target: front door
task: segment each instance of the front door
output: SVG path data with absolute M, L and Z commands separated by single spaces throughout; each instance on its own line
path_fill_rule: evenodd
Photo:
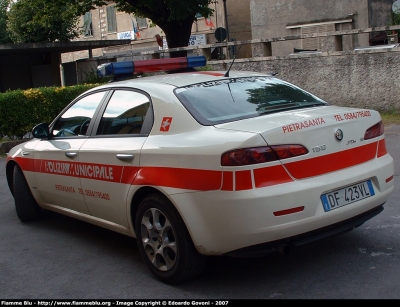
M 51 138 L 42 140 L 36 145 L 34 154 L 35 160 L 35 170 L 37 182 L 37 186 L 41 197 L 48 205 L 54 205 L 71 210 L 87 214 L 89 214 L 81 189 L 81 185 L 79 175 L 79 158 L 78 154 L 81 147 L 87 140 L 86 131 L 106 92 L 98 92 L 84 97 L 73 104 L 57 119 L 51 129 Z

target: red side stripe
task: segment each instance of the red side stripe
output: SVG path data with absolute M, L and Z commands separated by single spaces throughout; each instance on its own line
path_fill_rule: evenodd
M 139 169 L 139 167 L 135 166 L 125 166 L 123 169 L 121 180 L 121 183 L 130 184 L 132 184 L 136 176 Z
M 281 164 L 276 166 L 274 166 L 265 168 L 255 169 L 254 172 L 254 176 L 255 186 L 256 188 L 260 188 L 274 185 L 281 184 L 293 181 L 293 180 L 288 174 Z
M 42 160 L 33 159 L 34 169 L 35 172 L 40 172 L 40 168 L 41 166 Z
M 97 180 L 113 182 L 121 182 L 123 166 L 102 164 L 89 163 L 71 162 L 65 161 L 43 160 L 40 167 L 40 172 L 49 174 L 66 176 L 86 178 L 87 179 Z
M 15 157 L 16 161 L 24 171 L 33 171 L 66 176 L 80 177 L 89 179 L 116 182 L 127 184 L 161 186 L 202 191 L 216 190 L 233 191 L 234 187 L 233 175 L 235 175 L 235 190 L 239 191 L 253 189 L 251 174 L 251 170 L 241 171 L 224 171 L 158 167 L 143 167 L 123 166 L 100 164 L 44 160 L 36 160 L 25 157 Z M 387 154 L 385 140 L 336 153 L 301 161 L 283 164 L 294 178 L 300 179 L 320 175 L 366 162 L 380 156 Z M 255 188 L 260 188 L 294 181 L 281 165 L 253 169 Z
M 162 186 L 174 188 L 197 190 L 203 191 L 214 190 L 218 190 L 221 188 L 222 176 L 222 172 L 220 171 L 178 168 L 156 167 L 144 167 L 139 169 L 138 175 L 132 184 L 139 185 L 145 185 Z
M 378 142 L 339 152 L 296 162 L 286 163 L 284 165 L 292 176 L 298 179 L 302 179 L 310 177 L 316 176 L 346 168 L 359 164 L 364 163 L 375 158 L 376 156 Z
M 253 188 L 252 185 L 251 174 L 251 170 L 247 170 L 245 171 L 236 171 L 235 174 L 235 183 L 236 185 L 235 190 L 238 191 L 245 190 L 249 190 Z
M 23 171 L 33 171 L 34 169 L 34 159 L 23 157 L 15 157 L 14 159 L 18 164 Z

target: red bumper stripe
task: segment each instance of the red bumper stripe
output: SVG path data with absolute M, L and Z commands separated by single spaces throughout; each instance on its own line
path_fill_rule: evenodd
M 377 142 L 339 152 L 296 162 L 286 163 L 284 165 L 292 176 L 297 179 L 302 179 L 320 175 L 336 171 L 373 160 L 377 154 Z
M 378 151 L 377 156 L 378 158 L 383 156 L 387 154 L 385 139 L 383 139 L 379 141 L 378 147 Z
M 233 176 L 234 172 L 224 171 L 223 174 L 223 181 L 222 190 L 225 191 L 233 191 Z
M 246 170 L 244 171 L 237 171 L 235 172 L 235 176 L 236 182 L 235 180 L 236 191 L 249 190 L 253 189 L 251 175 L 251 170 Z
M 266 168 L 255 169 L 254 171 L 254 175 L 255 187 L 259 188 L 281 184 L 293 181 L 293 180 L 282 166 L 283 165 L 276 165 L 278 166 L 274 166 Z

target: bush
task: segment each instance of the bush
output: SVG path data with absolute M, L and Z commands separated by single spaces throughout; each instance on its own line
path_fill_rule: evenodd
M 45 122 L 50 123 L 75 97 L 88 90 L 100 84 L 84 84 L 75 86 L 61 87 L 48 87 L 36 88 L 25 90 L 20 90 L 8 91 L 4 93 L 0 93 L 0 135 L 6 135 L 12 138 L 20 139 L 27 133 L 31 131 L 34 126 L 40 123 Z

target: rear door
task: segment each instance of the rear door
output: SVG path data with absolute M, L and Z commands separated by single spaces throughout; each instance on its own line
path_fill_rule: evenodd
M 150 131 L 153 120 L 153 115 L 149 96 L 142 92 L 124 89 L 114 89 L 107 105 L 101 111 L 102 116 L 96 122 L 92 136 L 80 147 L 79 158 L 81 165 L 80 174 L 82 190 L 86 204 L 91 214 L 96 217 L 124 227 L 128 227 L 127 210 L 130 201 L 127 197 L 132 183 L 137 173 L 140 162 L 140 155 L 141 149 Z

